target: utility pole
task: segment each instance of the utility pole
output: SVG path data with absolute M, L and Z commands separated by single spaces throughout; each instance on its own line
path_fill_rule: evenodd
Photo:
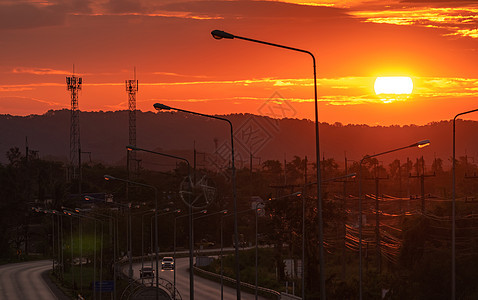
M 399 159 L 398 161 L 398 171 L 399 189 L 399 193 L 398 197 L 400 198 L 399 205 L 400 216 L 404 216 L 403 206 L 402 191 L 402 178 L 401 163 Z
M 305 227 L 306 199 L 306 195 L 307 189 L 306 189 L 308 182 L 307 175 L 308 163 L 307 156 L 305 156 L 304 163 L 304 187 L 303 189 L 301 199 L 302 197 L 302 252 L 301 275 L 301 295 L 302 299 L 306 299 L 305 288 L 305 275 L 306 277 L 305 270 L 306 263 L 305 250 L 305 246 L 306 234 Z
M 411 200 L 410 183 L 410 174 L 411 176 L 410 169 L 410 162 L 409 157 L 407 157 L 406 170 L 407 178 L 406 176 L 407 192 L 406 196 L 408 200 L 407 207 L 407 211 L 411 210 L 410 209 Z
M 387 177 L 380 177 L 378 173 L 378 160 L 375 166 L 375 176 L 372 178 L 367 178 L 365 179 L 374 180 L 375 182 L 375 212 L 376 226 L 375 230 L 376 234 L 376 246 L 377 264 L 377 268 L 379 273 L 381 273 L 381 246 L 380 223 L 380 217 L 379 194 L 379 181 L 383 179 L 388 179 L 388 174 Z
M 474 175 L 468 175 L 466 171 L 467 171 L 468 167 L 468 157 L 469 156 L 465 155 L 465 160 L 466 164 L 465 171 L 465 177 L 463 178 L 471 179 L 478 178 L 478 176 L 475 171 L 473 174 Z M 474 164 L 474 159 L 475 158 L 471 157 L 473 161 Z
M 422 214 L 425 214 L 425 178 L 432 177 L 436 177 L 435 173 L 426 175 L 425 172 L 425 165 L 423 155 L 419 161 L 418 157 L 417 160 L 416 166 L 417 174 L 415 175 L 409 175 L 410 178 L 419 178 L 420 182 L 421 198 L 421 210 Z M 420 175 L 420 160 L 421 162 L 421 167 L 422 171 Z
M 258 159 L 259 161 L 259 166 L 261 162 L 261 157 L 255 157 L 252 152 L 252 150 L 250 150 L 250 157 L 249 161 L 250 165 L 250 176 L 252 176 L 253 170 L 253 159 Z
M 343 194 L 342 211 L 344 215 L 343 214 L 342 227 L 343 234 L 342 247 L 342 279 L 345 280 L 346 272 L 346 264 L 345 260 L 346 248 L 346 217 L 347 215 L 346 210 L 347 204 L 346 206 L 347 194 L 347 180 L 343 180 Z M 345 158 L 345 174 L 348 174 L 348 163 L 346 155 Z

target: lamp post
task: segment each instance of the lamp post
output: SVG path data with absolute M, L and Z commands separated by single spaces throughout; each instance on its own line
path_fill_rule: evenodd
M 220 275 L 221 293 L 221 300 L 223 300 L 224 296 L 223 289 L 223 219 L 224 215 L 221 215 L 220 228 L 220 242 L 221 246 L 220 253 Z
M 142 250 L 141 261 L 141 269 L 143 273 L 144 269 L 144 216 L 150 213 L 145 213 L 141 215 L 141 246 Z M 141 283 L 144 284 L 144 277 L 141 273 L 140 275 L 141 279 Z M 153 267 L 152 264 L 151 267 Z
M 362 300 L 362 165 L 364 160 L 390 153 L 405 149 L 410 148 L 416 147 L 421 148 L 428 146 L 431 142 L 428 140 L 423 140 L 416 143 L 403 147 L 398 148 L 391 150 L 372 155 L 366 155 L 360 160 L 359 167 L 359 299 Z
M 225 215 L 229 212 L 227 211 L 229 210 L 225 209 L 223 210 L 209 214 L 200 216 L 193 219 L 195 220 L 203 218 L 208 217 L 219 214 Z M 206 213 L 207 213 L 207 211 L 203 212 Z
M 305 244 L 306 244 L 305 240 L 306 236 L 305 232 L 305 228 L 306 200 L 306 195 L 305 197 L 307 190 L 306 188 L 307 184 L 307 179 L 308 161 L 307 156 L 305 156 L 304 163 L 304 187 L 300 197 L 301 197 L 302 211 L 302 236 L 301 263 L 301 295 L 302 299 L 306 299 L 305 292 Z
M 241 291 L 239 259 L 238 234 L 237 212 L 236 177 L 234 146 L 233 125 L 228 119 L 216 116 L 199 113 L 177 108 L 175 108 L 159 103 L 154 103 L 154 108 L 158 110 L 175 110 L 187 113 L 220 120 L 228 123 L 230 128 L 231 150 L 232 176 L 233 207 L 234 213 L 234 223 L 235 257 L 236 286 L 237 300 L 241 300 Z
M 208 217 L 219 214 L 223 214 L 224 215 L 228 213 L 228 211 L 229 210 L 226 209 L 216 212 L 210 214 L 204 215 L 194 218 L 194 220 L 197 220 L 203 218 Z M 202 211 L 205 213 L 207 213 L 207 209 L 206 211 Z
M 108 216 L 97 213 L 93 213 L 95 214 L 110 218 L 114 222 L 113 227 L 114 231 L 113 236 L 113 273 L 114 295 L 114 299 L 116 299 L 116 273 L 117 275 L 116 266 L 116 261 L 118 249 L 119 232 L 119 228 L 118 217 Z M 89 195 L 84 195 L 84 199 L 87 201 L 98 201 L 106 203 L 104 204 L 116 205 L 114 206 L 124 207 L 129 209 L 129 212 L 131 209 L 131 203 L 127 204 L 124 204 L 112 201 L 110 202 L 104 199 L 99 198 Z M 128 241 L 128 235 L 130 230 L 127 231 L 127 236 L 126 240 Z M 82 210 L 74 210 L 78 213 Z M 131 266 L 132 269 L 132 263 Z
M 149 185 L 124 179 L 118 178 L 108 175 L 104 175 L 104 179 L 107 180 L 114 180 L 146 187 L 153 189 L 155 193 L 155 209 L 157 212 L 158 208 L 158 191 L 156 187 Z M 159 254 L 158 253 L 158 225 L 157 214 L 155 217 L 155 248 L 156 266 L 156 270 L 158 270 L 158 258 Z M 156 299 L 160 298 L 159 297 L 158 289 L 159 287 L 159 280 L 157 275 L 156 277 Z M 131 258 L 130 259 L 130 274 L 131 276 L 132 272 Z M 131 257 L 132 247 L 131 249 L 130 247 L 130 257 Z M 130 233 L 131 231 L 131 220 L 130 222 Z M 130 235 L 130 242 L 132 239 L 132 235 Z M 130 210 L 130 217 L 131 215 L 131 208 Z
M 100 250 L 100 275 L 99 282 L 100 282 L 99 286 L 100 292 L 99 296 L 100 300 L 101 300 L 102 296 L 103 283 L 102 279 L 103 271 L 103 235 L 104 237 L 103 225 L 104 221 L 100 219 L 89 216 L 80 215 L 79 212 L 82 210 L 76 209 L 74 211 L 63 208 L 63 214 L 69 216 L 75 216 L 92 220 L 94 220 L 95 227 L 94 228 L 95 233 L 94 234 L 94 266 L 93 279 L 94 299 L 96 299 L 96 289 L 97 287 L 95 283 L 96 281 L 96 246 L 97 242 L 96 237 L 96 223 L 97 221 L 101 222 L 101 229 Z M 114 286 L 114 293 L 116 293 L 116 286 Z
M 198 217 L 193 220 L 195 220 L 211 216 L 218 214 L 221 214 L 221 229 L 220 227 L 221 235 L 221 250 L 220 254 L 221 264 L 221 300 L 223 299 L 223 287 L 222 268 L 222 252 L 223 248 L 222 237 L 222 219 L 228 212 L 229 211 L 225 209 L 217 212 L 201 216 Z
M 193 213 L 192 211 L 191 204 L 189 207 L 188 215 L 184 215 L 175 217 L 174 224 L 174 237 L 173 254 L 173 258 L 176 264 L 176 220 L 179 218 L 187 216 L 189 217 L 189 234 L 190 232 L 189 239 L 189 250 L 190 258 L 189 256 L 190 276 L 190 298 L 191 300 L 194 296 L 192 295 L 194 290 L 193 289 L 193 278 L 191 274 L 193 274 L 193 267 L 194 267 L 192 258 L 193 248 L 194 243 L 193 242 L 193 215 L 197 214 L 206 213 L 207 213 L 207 210 L 203 210 Z M 175 290 L 176 282 L 176 266 L 174 266 L 173 279 L 174 277 L 173 282 L 174 288 Z M 174 294 L 174 299 L 176 295 L 177 294 Z
M 261 204 L 263 205 L 265 203 L 261 202 L 256 202 L 255 207 L 255 300 L 259 299 L 258 298 L 258 210 L 262 210 L 260 209 L 258 209 L 258 205 Z
M 320 153 L 319 133 L 318 118 L 317 84 L 316 79 L 316 63 L 314 55 L 309 51 L 292 47 L 282 45 L 258 40 L 239 36 L 218 30 L 213 30 L 211 33 L 215 39 L 235 39 L 235 38 L 257 43 L 303 53 L 310 55 L 312 59 L 313 63 L 314 87 L 315 113 L 315 135 L 316 149 L 317 175 L 317 182 L 321 182 Z M 320 184 L 317 188 L 318 214 L 318 221 L 319 247 L 320 281 L 321 299 L 326 300 L 325 281 L 325 264 L 323 242 L 323 220 L 322 215 L 323 211 L 322 206 L 322 197 Z
M 151 237 L 151 242 L 153 239 L 152 234 L 153 222 L 153 218 L 157 217 L 156 216 L 160 217 L 159 216 L 167 215 L 173 213 L 177 213 L 181 212 L 181 209 L 175 209 L 171 211 L 169 210 L 171 209 L 167 208 L 162 210 L 164 212 L 162 213 L 156 213 L 154 217 L 153 215 L 150 219 Z M 174 288 L 174 294 L 176 293 L 175 286 Z M 153 247 L 152 243 L 151 245 L 151 249 Z M 157 276 L 159 277 L 159 270 Z M 151 267 L 152 265 L 152 260 L 151 262 Z
M 142 212 L 141 215 L 141 272 L 143 272 L 144 268 L 144 217 L 147 215 L 152 214 L 156 212 L 154 209 L 151 209 L 146 212 Z M 144 284 L 144 277 L 140 272 L 141 284 Z M 153 267 L 152 264 L 151 262 L 151 267 Z M 152 224 L 152 219 L 151 221 L 151 226 Z M 151 228 L 152 230 L 152 225 Z
M 129 268 L 128 275 L 130 282 L 133 280 L 132 257 L 132 231 L 131 227 L 132 221 L 132 215 L 131 208 L 132 210 L 132 205 L 131 203 L 125 204 L 114 202 L 108 202 L 107 200 L 103 199 L 96 198 L 92 196 L 88 195 L 85 195 L 84 198 L 87 201 L 91 201 L 91 200 L 104 202 L 105 203 L 114 205 L 122 207 L 128 208 L 128 229 L 126 233 L 127 248 L 128 246 L 129 250 L 128 252 L 129 252 L 128 256 L 129 260 Z M 108 175 L 104 175 L 112 178 L 110 178 L 104 177 L 105 180 L 113 180 L 113 177 L 112 177 Z M 117 219 L 116 222 L 117 228 L 118 230 L 119 226 Z M 116 279 L 116 269 L 114 270 L 115 276 Z
M 54 221 L 55 223 L 54 217 L 54 213 L 51 211 L 47 210 L 37 207 L 33 207 L 31 208 L 34 212 L 38 213 L 51 214 L 52 218 L 52 271 L 54 275 L 56 274 L 55 267 L 55 228 Z
M 110 234 L 113 227 L 113 283 L 114 281 L 113 288 L 114 288 L 113 295 L 113 299 L 116 299 L 116 265 L 115 267 L 116 261 L 116 253 L 117 249 L 116 244 L 116 238 L 115 232 L 117 232 L 117 229 L 115 229 L 116 218 L 112 216 L 90 211 L 83 209 L 79 208 L 75 208 L 74 212 L 75 212 L 78 217 L 80 232 L 81 230 L 81 217 L 88 218 L 88 217 L 80 214 L 84 212 L 88 212 L 98 217 L 105 217 L 110 220 Z M 82 280 L 83 276 L 82 275 L 82 246 L 80 246 L 80 283 L 80 287 L 82 287 Z M 81 245 L 82 238 L 80 238 L 80 245 Z M 99 220 L 101 219 L 96 219 Z
M 456 264 L 455 260 L 456 252 L 455 254 L 456 236 L 455 229 L 456 223 L 455 225 L 456 219 L 455 221 L 456 207 L 455 208 L 456 200 L 456 173 L 455 150 L 455 131 L 456 127 L 455 125 L 457 117 L 462 115 L 467 114 L 478 111 L 478 109 L 468 111 L 456 114 L 453 120 L 453 154 L 452 161 L 453 159 L 452 166 L 452 181 L 453 186 L 452 197 L 452 294 L 451 299 L 454 300 L 456 293 Z
M 62 227 L 63 229 L 62 222 L 62 217 L 59 211 L 55 210 L 47 210 L 49 211 L 45 211 L 45 213 L 51 213 L 57 216 L 57 221 L 58 227 L 57 225 L 58 246 L 57 245 L 58 253 L 58 258 L 59 272 L 58 276 L 59 276 L 62 282 L 63 282 L 64 276 L 64 264 L 63 243 L 63 232 Z
M 192 207 L 191 198 L 189 198 L 188 212 L 189 216 L 189 235 L 190 239 L 189 246 L 189 260 L 190 292 L 190 300 L 194 300 L 194 275 L 193 250 L 193 243 L 192 239 L 193 235 L 193 227 L 192 223 L 193 223 L 192 217 L 193 211 Z M 189 161 L 185 158 L 163 153 L 150 150 L 137 147 L 133 145 L 129 145 L 125 147 L 130 151 L 134 150 L 137 151 L 142 151 L 158 155 L 167 157 L 184 161 L 188 167 L 188 180 L 190 180 L 191 170 Z

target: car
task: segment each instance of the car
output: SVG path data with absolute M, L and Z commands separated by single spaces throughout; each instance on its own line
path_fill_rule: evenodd
M 161 264 L 162 270 L 174 270 L 174 258 L 172 257 L 163 257 Z
M 140 271 L 140 278 L 154 278 L 154 269 L 151 267 L 143 267 Z
M 202 248 L 200 249 L 205 248 L 211 248 L 215 246 L 215 243 L 206 239 L 202 239 L 201 242 L 197 243 L 196 242 L 196 246 Z

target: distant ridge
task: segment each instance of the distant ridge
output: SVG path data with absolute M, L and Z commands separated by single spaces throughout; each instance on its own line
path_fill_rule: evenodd
M 383 161 L 390 161 L 396 158 L 404 159 L 408 156 L 413 160 L 422 155 L 428 160 L 438 157 L 443 159 L 445 166 L 451 164 L 449 160 L 452 154 L 452 121 L 440 121 L 421 126 L 379 126 L 330 124 L 320 123 L 321 157 L 334 158 L 338 163 L 343 163 L 345 152 L 349 160 L 358 160 L 366 154 L 376 153 L 403 146 L 425 139 L 430 139 L 432 143 L 430 147 L 420 150 L 411 149 L 383 157 Z M 149 149 L 160 149 L 167 153 L 181 153 L 192 158 L 194 143 L 199 153 L 215 153 L 215 157 L 229 159 L 230 151 L 230 142 L 229 127 L 225 122 L 177 112 L 162 112 L 158 113 L 137 111 L 137 146 Z M 274 119 L 262 116 L 247 114 L 235 114 L 226 116 L 233 123 L 235 134 L 235 147 L 238 166 L 248 166 L 251 151 L 254 157 L 254 165 L 269 159 L 290 160 L 295 156 L 308 156 L 309 161 L 315 161 L 315 142 L 314 123 L 309 120 L 289 119 Z M 26 136 L 30 150 L 39 151 L 40 157 L 68 162 L 69 144 L 70 110 L 50 110 L 42 115 L 17 116 L 0 115 L 0 162 L 4 164 L 7 160 L 5 153 L 12 147 L 18 147 L 24 153 Z M 93 161 L 109 164 L 124 164 L 128 134 L 128 110 L 111 112 L 80 112 L 80 124 L 81 150 L 90 153 Z M 468 156 L 478 158 L 478 140 L 476 136 L 478 129 L 478 121 L 457 121 L 457 156 Z

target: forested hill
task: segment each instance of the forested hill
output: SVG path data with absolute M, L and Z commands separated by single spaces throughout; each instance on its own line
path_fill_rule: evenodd
M 344 154 L 350 160 L 358 160 L 366 154 L 373 154 L 408 145 L 420 140 L 427 139 L 431 140 L 431 146 L 424 149 L 408 149 L 382 157 L 385 162 L 396 158 L 404 159 L 408 157 L 413 160 L 423 155 L 428 162 L 435 157 L 442 158 L 446 167 L 451 163 L 449 159 L 452 155 L 452 121 L 442 121 L 420 126 L 391 126 L 387 127 L 362 125 L 320 124 L 320 149 L 325 158 L 333 158 L 340 163 L 344 161 Z M 226 157 L 230 151 L 230 130 L 227 122 L 176 112 L 163 112 L 159 113 L 137 111 L 137 146 L 148 149 L 156 149 L 172 154 L 176 153 L 192 158 L 194 144 L 198 153 L 213 153 L 217 156 Z M 308 120 L 288 119 L 272 119 L 268 117 L 245 114 L 224 116 L 232 121 L 235 134 L 235 148 L 238 165 L 244 164 L 248 166 L 251 152 L 254 165 L 269 159 L 290 160 L 295 156 L 308 156 L 309 161 L 315 160 L 315 130 L 314 123 Z M 0 115 L 0 125 L 2 129 L 0 136 L 0 162 L 5 163 L 7 159 L 5 153 L 12 147 L 18 147 L 24 153 L 27 139 L 30 150 L 38 151 L 40 157 L 68 161 L 70 147 L 70 110 L 60 110 L 48 112 L 42 115 L 32 115 L 24 117 L 5 115 Z M 81 151 L 90 152 L 92 160 L 110 164 L 124 163 L 129 131 L 128 111 L 101 112 L 80 112 Z M 478 121 L 457 121 L 456 140 L 457 157 L 467 155 L 471 158 L 478 158 Z M 89 159 L 87 154 L 82 160 Z

